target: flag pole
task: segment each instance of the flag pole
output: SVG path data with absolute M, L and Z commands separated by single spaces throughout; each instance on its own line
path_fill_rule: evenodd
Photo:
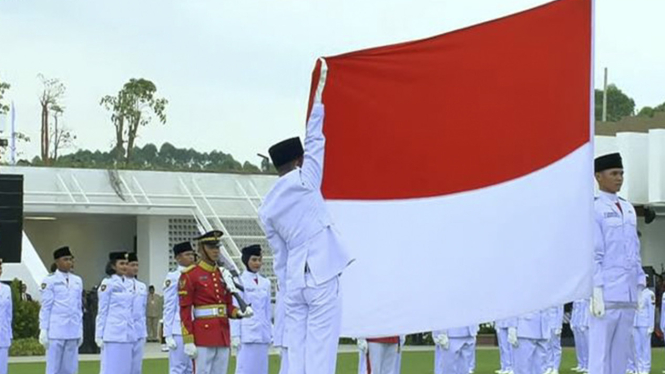
M 15 114 L 16 110 L 15 109 L 14 103 L 12 100 L 11 107 L 11 143 L 10 147 L 11 157 L 11 165 L 16 165 L 16 140 L 15 123 L 15 119 L 16 115 Z

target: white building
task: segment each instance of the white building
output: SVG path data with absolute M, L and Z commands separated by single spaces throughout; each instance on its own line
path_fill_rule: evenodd
M 226 234 L 223 238 L 224 246 L 239 265 L 240 249 L 248 244 L 262 244 L 266 252 L 264 274 L 273 277 L 271 253 L 258 222 L 257 209 L 276 176 L 260 175 L 79 169 L 71 169 L 40 167 L 0 167 L 0 174 L 24 174 L 24 232 L 21 264 L 5 264 L 3 279 L 20 278 L 27 284 L 29 292 L 37 296 L 38 287 L 53 261 L 52 252 L 60 246 L 69 245 L 76 259 L 75 272 L 83 277 L 85 289 L 90 289 L 102 280 L 109 252 L 124 250 L 137 252 L 140 265 L 140 278 L 159 290 L 167 272 L 175 266 L 171 249 L 178 242 L 189 240 L 203 231 L 218 227 Z

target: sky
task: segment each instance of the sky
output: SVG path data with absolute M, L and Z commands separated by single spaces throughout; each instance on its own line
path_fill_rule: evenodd
M 76 148 L 108 150 L 113 143 L 114 129 L 108 112 L 98 104 L 103 95 L 115 95 L 130 78 L 146 78 L 156 83 L 158 95 L 169 99 L 166 126 L 155 122 L 139 130 L 138 146 L 153 142 L 158 146 L 167 141 L 178 147 L 194 148 L 200 151 L 218 150 L 233 154 L 236 159 L 259 164 L 258 152 L 265 153 L 270 145 L 286 137 L 303 134 L 310 78 L 316 58 L 372 47 L 429 37 L 531 8 L 548 2 L 535 0 L 239 0 L 94 0 L 0 0 L 0 80 L 13 85 L 4 98 L 15 103 L 17 129 L 31 137 L 33 142 L 17 146 L 25 159 L 39 154 L 40 107 L 38 99 L 42 86 L 37 74 L 60 79 L 66 86 L 63 122 L 77 137 Z M 602 68 L 609 67 L 609 79 L 636 100 L 637 108 L 665 103 L 665 59 L 660 22 L 665 11 L 665 2 L 661 0 L 596 0 L 595 85 L 602 88 Z M 0 118 L 0 130 L 8 130 L 8 121 Z

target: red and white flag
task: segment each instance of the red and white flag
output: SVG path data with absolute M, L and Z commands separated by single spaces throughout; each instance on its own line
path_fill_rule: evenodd
M 323 191 L 335 221 L 357 261 L 343 274 L 343 335 L 367 337 L 403 334 L 455 327 L 505 318 L 590 296 L 592 267 L 592 60 L 592 0 L 559 0 L 522 13 L 423 40 L 366 50 L 326 58 L 329 69 L 323 100 L 325 107 L 324 131 L 327 138 Z M 318 80 L 319 66 L 315 68 L 312 87 Z

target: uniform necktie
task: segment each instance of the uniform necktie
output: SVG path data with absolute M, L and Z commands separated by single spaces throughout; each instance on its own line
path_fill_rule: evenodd
M 258 285 L 258 278 L 254 278 L 255 283 Z
M 619 202 L 616 202 L 616 205 L 622 214 L 623 214 L 623 212 L 621 206 Z

